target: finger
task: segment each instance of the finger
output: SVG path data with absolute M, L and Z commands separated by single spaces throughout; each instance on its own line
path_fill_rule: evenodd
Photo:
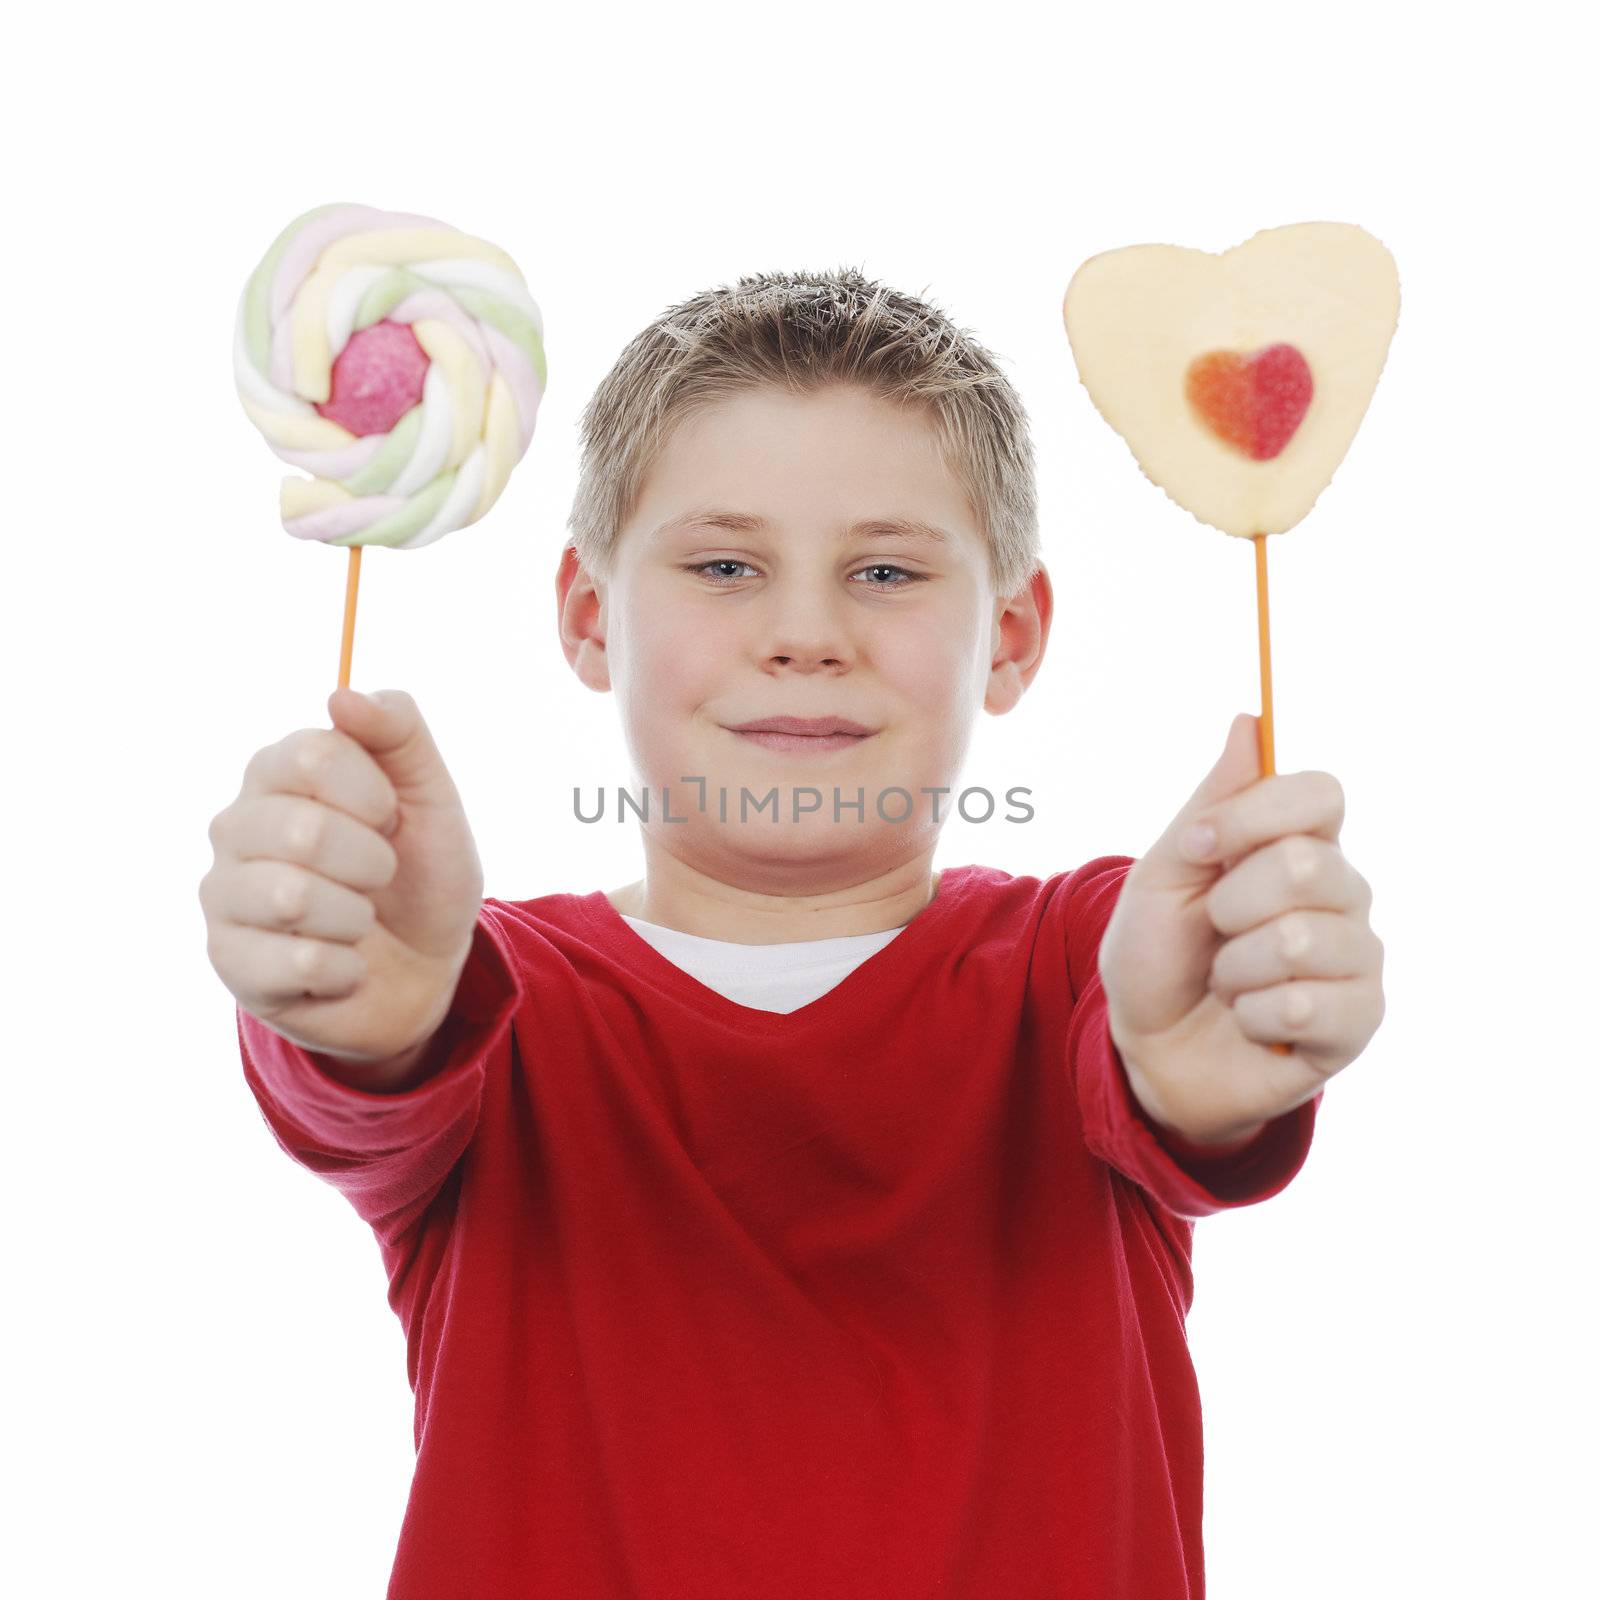
M 1193 821 L 1212 827 L 1217 841 L 1205 858 L 1213 862 L 1237 859 L 1271 841 L 1290 834 L 1316 835 L 1330 842 L 1336 842 L 1346 813 L 1343 786 L 1328 772 L 1310 771 L 1264 777 L 1208 809 Z
M 1240 993 L 1230 1007 L 1242 1033 L 1263 1045 L 1284 1042 L 1306 1053 L 1322 1071 L 1337 1070 L 1355 1058 L 1375 1031 L 1383 1011 L 1381 990 L 1374 979 L 1323 980 L 1298 979 L 1268 988 Z
M 335 808 L 301 795 L 270 793 L 234 803 L 219 844 L 237 860 L 261 859 L 294 863 L 355 890 L 372 891 L 388 886 L 398 867 L 398 857 L 392 845 L 370 827 Z
M 1363 913 L 1370 904 L 1370 891 L 1364 878 L 1354 870 L 1337 845 L 1310 835 L 1291 835 L 1255 850 L 1222 875 L 1206 893 L 1205 906 L 1216 932 L 1230 938 L 1295 909 Z
M 348 734 L 336 729 L 302 729 L 257 752 L 246 767 L 240 796 L 280 793 L 303 794 L 340 810 L 382 833 L 398 824 L 398 800 L 394 785 L 370 753 Z
M 413 696 L 401 689 L 381 690 L 375 698 L 344 688 L 329 694 L 329 713 L 339 727 L 370 756 L 404 799 L 405 804 L 449 809 L 460 806 L 460 796 L 430 730 Z
M 1264 989 L 1294 978 L 1342 979 L 1375 974 L 1380 965 L 1379 942 L 1370 929 L 1347 913 L 1297 909 L 1274 918 L 1227 941 L 1216 953 L 1211 970 L 1209 988 L 1227 1004 L 1243 991 Z
M 201 900 L 208 916 L 217 920 L 337 942 L 355 943 L 371 932 L 376 920 L 374 905 L 367 896 L 301 866 L 280 860 L 251 859 L 228 862 L 227 869 L 208 874 L 202 885 Z
M 208 954 L 218 974 L 246 1009 L 256 1012 L 302 998 L 342 998 L 355 990 L 366 976 L 366 962 L 353 946 L 229 923 L 213 924 L 208 942 Z

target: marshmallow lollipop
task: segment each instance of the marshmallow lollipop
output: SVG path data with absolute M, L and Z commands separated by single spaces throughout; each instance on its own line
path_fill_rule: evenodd
M 1311 222 L 1265 230 L 1219 255 L 1170 245 L 1139 245 L 1097 254 L 1079 266 L 1066 291 L 1062 314 L 1082 383 L 1105 420 L 1123 437 L 1146 476 L 1200 521 L 1254 543 L 1262 704 L 1260 735 L 1262 776 L 1274 774 L 1266 536 L 1287 531 L 1305 516 L 1343 459 L 1370 403 L 1397 323 L 1400 293 L 1395 265 L 1384 245 L 1356 225 Z
M 531 441 L 546 375 L 541 315 L 513 258 L 497 247 L 430 217 L 337 203 L 305 212 L 280 233 L 245 284 L 236 319 L 233 368 L 243 408 L 281 459 L 314 475 L 282 479 L 279 511 L 287 533 L 350 548 L 339 684 L 348 686 L 361 549 L 369 544 L 413 550 L 480 519 L 493 505 Z

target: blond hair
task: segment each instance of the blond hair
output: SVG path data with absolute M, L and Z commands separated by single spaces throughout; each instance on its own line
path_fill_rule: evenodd
M 941 458 L 968 495 L 988 544 L 990 573 L 997 596 L 1010 597 L 1024 587 L 1040 561 L 1034 459 L 1025 409 L 990 352 L 928 303 L 868 280 L 853 267 L 826 272 L 780 272 L 741 277 L 735 288 L 717 287 L 669 308 L 628 344 L 589 401 L 580 419 L 581 463 L 567 540 L 591 574 L 609 576 L 615 542 L 634 509 L 646 475 L 674 426 L 695 412 L 738 393 L 767 385 L 804 395 L 841 382 L 918 411 L 932 426 Z

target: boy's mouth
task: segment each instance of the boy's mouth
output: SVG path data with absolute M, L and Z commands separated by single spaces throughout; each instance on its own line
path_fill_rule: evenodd
M 876 731 L 847 719 L 832 717 L 807 718 L 780 716 L 760 719 L 727 727 L 729 731 L 771 750 L 810 753 L 846 748 L 873 736 Z

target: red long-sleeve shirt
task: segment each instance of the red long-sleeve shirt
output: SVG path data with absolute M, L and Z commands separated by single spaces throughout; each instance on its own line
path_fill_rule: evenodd
M 1277 1194 L 1306 1159 L 1320 1096 L 1272 1123 L 1239 1154 L 1201 1159 L 1143 1117 L 1109 1038 L 1096 950 L 1132 858 L 1111 855 L 1042 879 L 975 865 L 944 868 L 934 897 L 896 937 L 815 1001 L 787 1014 L 747 1008 L 702 985 L 637 936 L 600 892 L 485 902 L 449 1021 L 449 1056 L 424 1083 L 395 1096 L 349 1089 L 246 1012 L 237 1016 L 246 1079 L 286 1152 L 343 1192 L 379 1239 L 415 1394 L 416 1468 L 388 1592 L 390 1600 L 591 1600 L 1198 1600 L 1203 1595 L 1201 1410 L 1185 1334 L 1194 1218 Z

